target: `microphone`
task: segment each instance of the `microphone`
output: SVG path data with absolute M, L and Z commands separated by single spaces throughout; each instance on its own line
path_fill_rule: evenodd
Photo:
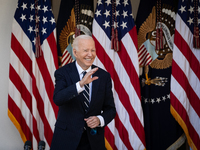
M 32 145 L 31 141 L 26 141 L 24 145 L 24 150 L 31 150 L 32 146 Z
M 45 150 L 45 142 L 44 141 L 40 141 L 38 145 L 38 150 Z

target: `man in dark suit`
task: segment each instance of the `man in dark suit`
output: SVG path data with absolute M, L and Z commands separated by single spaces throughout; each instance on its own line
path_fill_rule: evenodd
M 56 81 L 54 95 L 53 99 L 55 104 L 59 106 L 59 110 L 56 123 L 53 137 L 51 145 L 51 150 L 105 150 L 104 127 L 116 116 L 116 112 L 112 90 L 112 84 L 110 74 L 104 70 L 92 64 L 96 56 L 96 50 L 94 41 L 91 36 L 85 35 L 81 35 L 76 37 L 73 44 L 73 53 L 77 60 L 60 68 L 55 72 L 55 77 Z M 84 86 L 89 84 L 89 94 L 87 99 L 87 87 Z M 83 73 L 84 71 L 88 72 L 84 76 Z M 86 101 L 88 99 L 89 103 L 88 105 Z

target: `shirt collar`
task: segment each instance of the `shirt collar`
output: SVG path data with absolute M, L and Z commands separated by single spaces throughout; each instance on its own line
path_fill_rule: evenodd
M 83 71 L 89 72 L 91 69 L 91 65 L 87 70 L 83 70 L 79 65 L 77 62 L 78 61 L 75 62 L 79 75 L 82 73 L 83 73 Z

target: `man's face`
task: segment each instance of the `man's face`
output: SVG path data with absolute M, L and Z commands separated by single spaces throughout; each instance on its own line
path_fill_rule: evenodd
M 96 56 L 96 50 L 94 41 L 91 39 L 81 39 L 79 42 L 79 48 L 78 50 L 74 49 L 73 50 L 74 55 L 76 58 L 77 63 L 80 65 L 83 70 L 87 70 L 93 63 Z

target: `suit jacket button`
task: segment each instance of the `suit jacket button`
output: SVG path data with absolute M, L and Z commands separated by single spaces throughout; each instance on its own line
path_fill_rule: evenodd
M 84 126 L 83 128 L 81 128 L 82 133 L 85 131 L 84 127 L 85 128 Z

